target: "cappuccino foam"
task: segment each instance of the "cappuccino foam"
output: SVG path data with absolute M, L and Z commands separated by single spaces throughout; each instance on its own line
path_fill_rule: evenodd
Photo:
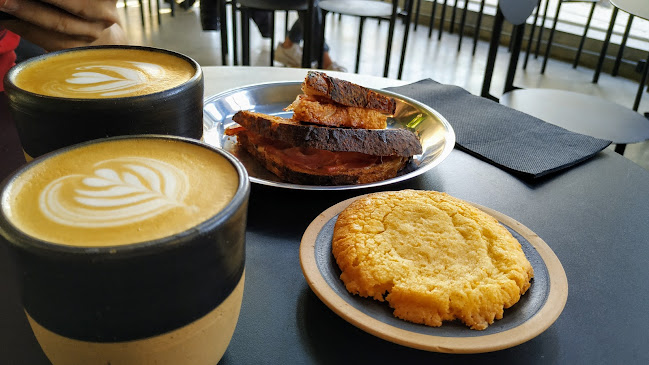
M 40 60 L 28 63 L 15 77 L 14 84 L 27 91 L 38 94 L 57 97 L 91 99 L 124 97 L 144 95 L 162 91 L 178 86 L 189 80 L 196 72 L 192 64 L 184 59 L 167 53 L 125 48 L 113 48 L 109 49 L 92 49 L 66 52 Z
M 237 191 L 239 179 L 235 168 L 226 158 L 207 148 L 181 141 L 143 138 L 109 141 L 88 145 L 61 153 L 34 165 L 14 180 L 2 198 L 2 207 L 11 223 L 26 234 L 48 242 L 78 246 L 113 246 L 153 240 L 183 232 L 215 215 L 228 204 Z

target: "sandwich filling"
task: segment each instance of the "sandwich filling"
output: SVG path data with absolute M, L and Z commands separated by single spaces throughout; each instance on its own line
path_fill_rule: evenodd
M 396 165 L 400 168 L 408 159 L 403 157 L 395 156 L 376 156 L 355 152 L 337 152 L 307 147 L 296 147 L 285 142 L 268 138 L 240 127 L 226 129 L 226 134 L 237 136 L 238 141 L 248 152 L 256 155 L 263 154 L 265 159 L 272 161 L 280 162 L 288 168 L 310 174 L 321 175 L 350 174 L 350 171 L 367 169 L 371 167 L 383 164 Z
M 324 126 L 375 129 L 383 129 L 387 127 L 387 115 L 375 110 L 349 106 L 345 106 L 325 100 L 320 97 L 302 94 L 298 96 L 294 102 L 285 109 L 294 113 L 292 119 L 299 122 L 304 121 Z

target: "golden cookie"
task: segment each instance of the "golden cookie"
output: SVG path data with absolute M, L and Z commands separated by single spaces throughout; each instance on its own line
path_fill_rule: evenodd
M 358 199 L 341 212 L 335 225 L 332 243 L 334 256 L 342 272 L 341 278 L 349 292 L 381 301 L 387 300 L 396 317 L 409 321 L 439 327 L 443 321 L 458 319 L 473 329 L 482 330 L 503 316 L 503 310 L 515 304 L 530 286 L 533 269 L 523 252 L 520 243 L 497 220 L 468 203 L 444 193 L 429 191 L 403 190 L 405 191 L 375 193 Z

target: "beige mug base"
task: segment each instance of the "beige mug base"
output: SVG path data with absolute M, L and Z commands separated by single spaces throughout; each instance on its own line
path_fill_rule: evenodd
M 149 338 L 125 342 L 109 343 L 100 343 L 75 340 L 57 334 L 45 328 L 38 323 L 26 312 L 28 320 L 37 339 L 43 350 L 53 365 L 91 365 L 95 364 L 106 365 L 175 365 L 179 364 L 208 365 L 215 365 L 224 354 L 229 344 L 238 320 L 243 295 L 245 271 L 239 282 L 231 294 L 215 309 L 201 318 L 185 326 L 170 332 Z

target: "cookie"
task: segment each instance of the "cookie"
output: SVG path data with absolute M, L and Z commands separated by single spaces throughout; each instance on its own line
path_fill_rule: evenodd
M 396 317 L 412 322 L 437 327 L 444 321 L 460 320 L 472 329 L 482 330 L 503 316 L 504 309 L 513 306 L 528 289 L 533 275 L 533 268 L 523 252 L 520 244 L 504 226 L 491 216 L 468 203 L 444 193 L 432 191 L 403 190 L 395 192 L 381 192 L 362 197 L 351 204 L 339 214 L 334 230 L 332 244 L 333 255 L 342 272 L 340 277 L 350 293 L 388 302 Z

